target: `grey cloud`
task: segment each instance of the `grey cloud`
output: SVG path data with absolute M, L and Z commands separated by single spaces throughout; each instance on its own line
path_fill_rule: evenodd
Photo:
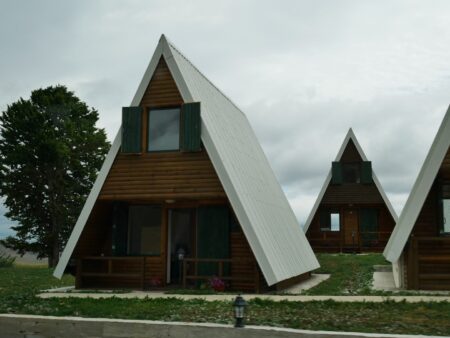
M 434 1 L 433 6 L 421 1 L 293 1 L 279 2 L 250 0 L 237 4 L 226 1 L 127 1 L 95 1 L 59 2 L 45 0 L 37 2 L 3 2 L 0 6 L 0 39 L 2 46 L 0 65 L 0 109 L 22 96 L 26 98 L 33 89 L 58 83 L 65 84 L 90 105 L 98 109 L 100 114 L 99 125 L 107 130 L 109 139 L 113 138 L 120 124 L 120 108 L 129 104 L 161 34 L 165 33 L 185 55 L 247 114 L 277 175 L 300 221 L 305 219 L 349 127 L 353 128 L 389 196 L 398 210 L 402 207 L 450 100 L 450 30 L 448 23 L 450 4 L 446 1 Z
M 0 201 L 0 239 L 1 239 L 13 234 L 13 231 L 9 228 L 15 223 L 10 220 L 4 216 L 7 210 L 6 210 L 5 206 L 1 204 L 1 199 Z

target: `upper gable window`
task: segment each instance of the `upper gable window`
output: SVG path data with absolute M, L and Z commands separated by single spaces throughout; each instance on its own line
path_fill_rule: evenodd
M 342 166 L 342 174 L 343 182 L 346 183 L 360 183 L 361 179 L 361 175 L 360 164 L 358 163 L 343 163 Z
M 171 108 L 169 109 L 153 109 L 149 111 L 148 126 L 148 145 L 147 147 L 148 151 L 175 151 L 180 149 L 180 108 Z

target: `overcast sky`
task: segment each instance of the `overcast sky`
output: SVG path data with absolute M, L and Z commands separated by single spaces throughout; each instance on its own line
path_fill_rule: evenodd
M 297 1 L 239 1 L 232 5 L 230 1 L 8 1 L 0 0 L 0 111 L 20 97 L 28 98 L 31 90 L 50 85 L 63 84 L 100 112 L 99 126 L 105 128 L 111 141 L 119 127 L 122 107 L 129 105 L 162 32 L 218 87 L 234 101 L 247 115 L 301 224 L 310 211 L 327 173 L 349 127 L 353 129 L 396 210 L 400 212 L 450 101 L 450 1 Z M 1 217 L 2 209 L 0 205 L 0 237 L 8 233 L 6 220 Z

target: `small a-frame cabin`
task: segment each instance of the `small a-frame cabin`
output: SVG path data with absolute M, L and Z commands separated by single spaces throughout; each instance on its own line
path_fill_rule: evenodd
M 350 129 L 347 134 L 335 160 L 332 165 L 322 188 L 304 227 L 306 235 L 315 252 L 382 252 L 394 228 L 397 217 L 395 212 L 372 168 L 371 162 L 366 157 L 352 129 Z
M 162 36 L 130 106 L 122 109 L 122 126 L 115 139 L 54 272 L 59 279 L 70 265 L 76 269 L 76 288 L 148 288 L 173 285 L 186 287 L 199 284 L 214 276 L 226 284 L 229 289 L 260 292 L 270 288 L 280 289 L 307 277 L 319 265 L 245 115 L 169 42 Z
M 397 287 L 409 289 L 434 290 L 450 290 L 450 140 L 450 108 L 448 109 L 409 196 L 386 248 L 384 252 L 385 258 L 393 264 L 394 279 Z

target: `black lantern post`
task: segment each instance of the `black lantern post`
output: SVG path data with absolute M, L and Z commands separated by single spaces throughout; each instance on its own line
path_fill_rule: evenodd
M 248 304 L 241 295 L 238 295 L 235 299 L 233 304 L 234 310 L 235 320 L 235 327 L 238 328 L 242 328 L 246 325 L 244 325 L 245 312 L 245 308 Z
M 178 270 L 179 274 L 178 279 L 179 277 L 179 282 L 181 285 L 183 276 L 182 277 L 183 271 L 183 267 L 184 261 L 183 263 L 186 254 L 186 250 L 182 247 L 179 247 L 176 253 L 178 261 Z

